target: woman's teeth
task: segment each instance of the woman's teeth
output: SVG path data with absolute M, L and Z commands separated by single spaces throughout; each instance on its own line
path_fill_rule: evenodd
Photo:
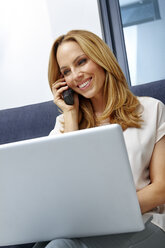
M 79 88 L 83 88 L 84 87 L 89 83 L 91 79 L 89 80 L 84 83 L 80 85 L 79 84 Z

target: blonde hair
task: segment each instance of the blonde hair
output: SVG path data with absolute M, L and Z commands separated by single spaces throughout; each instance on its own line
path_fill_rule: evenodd
M 71 41 L 77 42 L 85 54 L 93 61 L 100 66 L 105 70 L 106 76 L 104 87 L 104 97 L 106 100 L 106 104 L 105 109 L 100 118 L 96 119 L 90 99 L 87 99 L 80 95 L 79 96 L 80 105 L 79 124 L 79 129 L 90 128 L 98 125 L 102 121 L 106 120 L 108 118 L 110 119 L 110 123 L 116 123 L 120 124 L 123 130 L 127 129 L 128 127 L 132 127 L 141 128 L 141 116 L 138 110 L 140 104 L 136 96 L 133 95 L 130 91 L 124 75 L 115 57 L 109 48 L 103 40 L 96 35 L 88 31 L 82 30 L 73 30 L 64 35 L 63 35 L 56 39 L 52 47 L 50 55 L 48 71 L 48 78 L 50 87 L 52 90 L 52 86 L 59 78 L 61 73 L 57 62 L 56 55 L 58 47 L 64 42 Z

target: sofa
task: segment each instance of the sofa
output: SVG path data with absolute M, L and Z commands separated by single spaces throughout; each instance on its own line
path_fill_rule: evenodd
M 30 139 L 40 137 L 47 136 L 54 127 L 56 116 L 60 114 L 60 113 L 56 105 L 52 101 L 48 101 L 42 103 L 34 104 L 26 106 L 9 109 L 4 110 L 0 110 L 0 145 L 3 144 L 13 142 Z M 153 82 L 136 86 L 131 86 L 130 88 L 133 93 L 138 96 L 150 96 L 156 98 L 160 100 L 165 104 L 165 80 L 159 80 L 161 81 Z M 24 244 L 26 245 L 10 246 L 10 248 L 19 248 L 17 247 L 26 248 L 31 248 L 34 244 Z M 151 112 L 152 115 L 152 109 Z

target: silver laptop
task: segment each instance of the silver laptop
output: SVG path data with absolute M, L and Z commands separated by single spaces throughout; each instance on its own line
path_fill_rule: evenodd
M 126 149 L 122 131 L 119 125 L 115 124 L 105 126 L 87 129 L 54 136 L 45 137 L 2 145 L 0 147 L 0 246 L 51 240 L 57 238 L 81 237 L 86 236 L 103 235 L 127 232 L 139 231 L 144 229 L 144 225 L 142 219 Z

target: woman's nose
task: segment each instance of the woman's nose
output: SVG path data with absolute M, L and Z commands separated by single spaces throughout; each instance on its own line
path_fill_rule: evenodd
M 80 81 L 83 76 L 83 74 L 80 70 L 76 69 L 75 68 L 72 72 L 72 80 L 75 81 Z

